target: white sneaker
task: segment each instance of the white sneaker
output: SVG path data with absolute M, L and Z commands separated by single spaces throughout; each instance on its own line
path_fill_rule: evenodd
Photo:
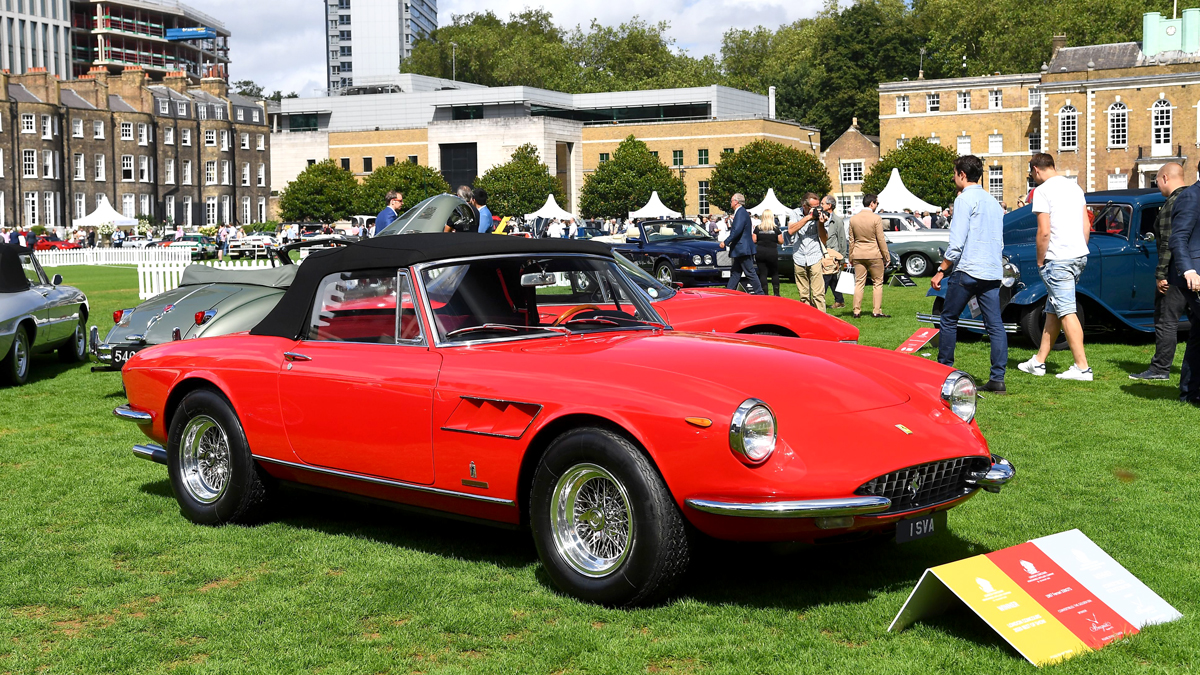
M 1046 375 L 1046 367 L 1044 363 L 1038 363 L 1035 356 L 1029 360 L 1018 365 L 1019 370 L 1040 377 Z
M 1056 375 L 1058 379 L 1082 381 L 1093 381 L 1093 372 L 1090 367 L 1085 370 L 1081 370 L 1073 363 L 1069 369 Z

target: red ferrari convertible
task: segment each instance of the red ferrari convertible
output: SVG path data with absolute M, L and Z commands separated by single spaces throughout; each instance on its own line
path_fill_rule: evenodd
M 44 235 L 40 235 L 37 240 L 34 248 L 39 251 L 50 250 L 69 250 L 81 248 L 79 244 L 60 240 L 52 240 Z
M 602 244 L 474 235 L 410 235 L 380 238 L 312 254 L 273 311 L 248 333 L 166 343 L 139 351 L 122 369 L 130 401 L 114 414 L 137 423 L 153 442 L 133 448 L 136 455 L 165 464 L 182 513 L 196 523 L 213 524 L 259 520 L 280 481 L 350 493 L 502 524 L 529 526 L 548 575 L 563 591 L 582 599 L 620 607 L 652 602 L 669 592 L 689 564 L 689 523 L 702 533 L 731 540 L 834 541 L 893 532 L 900 542 L 941 531 L 933 517 L 984 490 L 996 491 L 1015 474 L 1008 461 L 992 455 L 975 422 L 975 386 L 969 375 L 911 356 L 835 342 L 766 336 L 752 338 L 672 331 Z M 328 407 L 352 401 L 361 416 L 327 415 Z

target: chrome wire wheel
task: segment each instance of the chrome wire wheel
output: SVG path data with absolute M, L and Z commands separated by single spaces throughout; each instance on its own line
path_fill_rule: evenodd
M 28 339 L 23 331 L 19 329 L 14 344 L 15 371 L 18 380 L 23 380 L 28 372 L 30 361 L 30 355 L 28 345 Z
M 230 465 L 229 441 L 225 431 L 213 418 L 206 415 L 199 415 L 189 421 L 183 432 L 179 452 L 180 473 L 187 491 L 196 500 L 205 504 L 213 503 L 223 495 L 229 481 Z
M 81 359 L 86 355 L 87 349 L 87 339 L 86 330 L 81 319 L 81 323 L 77 326 L 74 338 L 75 355 Z
M 657 272 L 657 280 L 661 283 L 668 286 L 673 283 L 673 274 L 670 266 L 663 264 L 665 265 L 660 266 Z
M 627 491 L 618 479 L 602 467 L 592 464 L 579 464 L 567 470 L 558 480 L 552 493 L 551 512 L 551 527 L 554 543 L 559 555 L 579 573 L 591 577 L 605 577 L 620 566 L 632 547 L 634 539 L 634 524 Z

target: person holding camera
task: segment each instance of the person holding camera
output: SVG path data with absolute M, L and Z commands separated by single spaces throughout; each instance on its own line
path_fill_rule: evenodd
M 828 236 L 824 226 L 829 214 L 820 208 L 817 194 L 810 192 L 805 195 L 801 209 L 803 214 L 801 218 L 788 224 L 788 234 L 794 247 L 793 260 L 797 289 L 801 302 L 826 312 L 825 285 L 822 261 L 825 256 L 824 242 Z

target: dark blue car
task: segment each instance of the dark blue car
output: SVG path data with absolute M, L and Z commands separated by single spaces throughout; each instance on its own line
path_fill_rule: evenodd
M 1165 198 L 1155 188 L 1096 192 L 1086 194 L 1087 204 L 1094 217 L 1087 264 L 1077 289 L 1079 320 L 1088 328 L 1128 328 L 1147 333 L 1154 332 L 1155 272 L 1158 260 L 1155 224 Z M 1007 333 L 1019 333 L 1035 344 L 1041 341 L 1046 290 L 1037 268 L 1036 257 L 1037 218 L 1029 205 L 1005 215 L 1004 224 L 1005 285 L 1001 290 L 1002 315 Z M 937 324 L 944 297 L 944 285 L 941 291 L 930 290 L 928 295 L 935 297 L 932 314 L 918 314 L 918 321 Z M 963 311 L 960 327 L 983 333 L 982 318 L 969 307 Z M 1182 322 L 1179 330 L 1187 330 L 1187 322 Z
M 614 245 L 614 249 L 665 284 L 678 282 L 686 286 L 723 286 L 728 283 L 730 272 L 728 256 L 715 239 L 704 227 L 691 221 L 680 220 L 651 220 L 640 222 L 627 231 L 625 242 Z

